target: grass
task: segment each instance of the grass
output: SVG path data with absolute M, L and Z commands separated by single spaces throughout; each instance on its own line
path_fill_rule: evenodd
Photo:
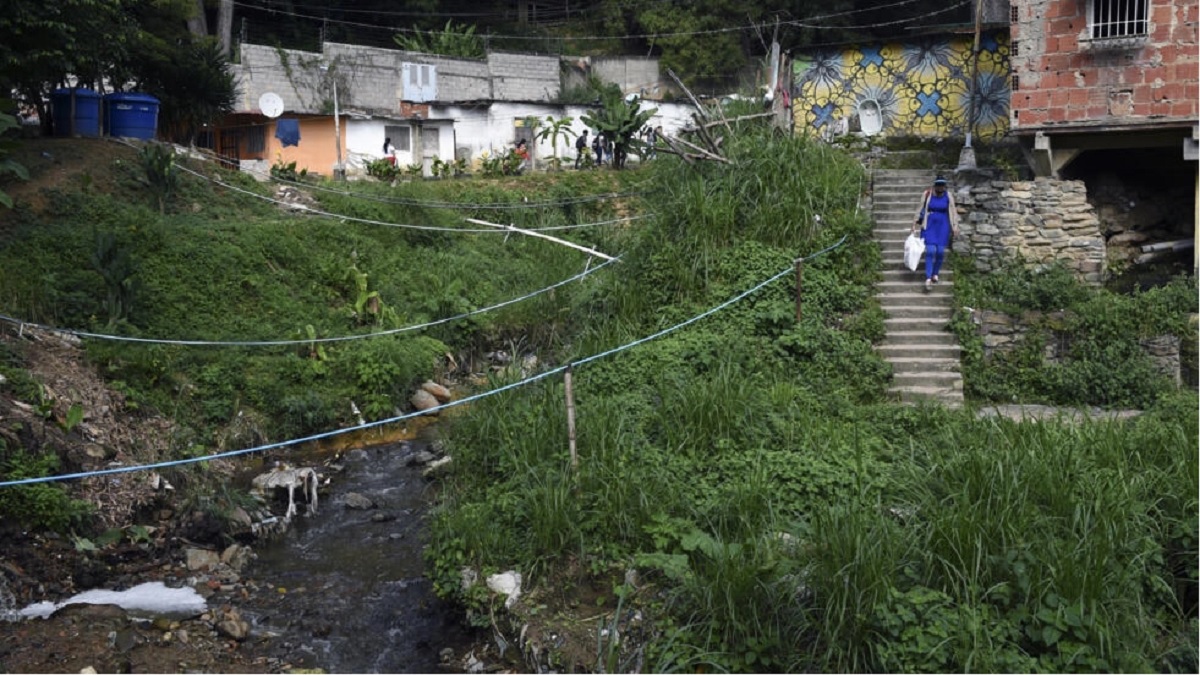
M 463 572 L 521 571 L 531 605 L 581 584 L 605 589 L 598 608 L 644 613 L 645 660 L 657 670 L 806 671 L 1021 671 L 1195 669 L 1195 620 L 1197 500 L 1196 396 L 1152 386 L 1137 390 L 1150 411 L 1136 422 L 1019 424 L 975 418 L 969 410 L 897 407 L 885 398 L 890 369 L 871 348 L 883 333 L 873 293 L 880 262 L 867 218 L 855 208 L 864 175 L 854 160 L 824 145 L 749 128 L 725 141 L 731 166 L 659 160 L 633 172 L 563 172 L 552 177 L 342 186 L 359 194 L 318 193 L 323 208 L 363 218 L 455 226 L 463 215 L 538 227 L 653 212 L 654 218 L 615 227 L 562 231 L 574 241 L 623 256 L 615 269 L 525 303 L 414 335 L 264 350 L 94 344 L 88 353 L 142 405 L 177 414 L 185 424 L 178 453 L 215 446 L 234 415 L 253 414 L 269 438 L 327 429 L 352 422 L 348 400 L 378 419 L 401 407 L 413 382 L 448 367 L 443 354 L 476 355 L 496 346 L 537 353 L 544 365 L 578 362 L 699 315 L 845 236 L 847 244 L 804 265 L 804 317 L 797 323 L 791 275 L 686 328 L 574 368 L 579 469 L 569 462 L 563 381 L 554 376 L 483 399 L 440 424 L 453 461 L 430 521 L 429 574 L 439 594 L 462 601 L 478 625 L 492 625 L 499 605 L 480 584 L 464 587 Z M 160 217 L 156 197 L 132 190 L 121 200 L 67 190 L 64 207 L 39 215 L 24 210 L 0 253 L 0 302 L 21 315 L 79 329 L 108 323 L 104 276 L 88 263 L 98 232 L 108 233 L 136 265 L 137 293 L 114 329 L 129 335 L 203 338 L 347 336 L 447 316 L 527 292 L 579 272 L 583 257 L 538 240 L 492 235 L 452 235 L 291 216 L 262 205 L 245 206 L 223 189 L 184 177 Z M 957 283 L 971 300 L 1051 307 L 1066 297 L 1080 304 L 1081 346 L 1112 344 L 1123 325 L 1174 330 L 1185 293 L 1176 287 L 1131 299 L 1092 294 L 1034 277 L 997 277 Z M 413 200 L 496 203 L 632 190 L 644 195 L 537 211 L 443 210 Z M 1120 352 L 1097 352 L 1089 369 L 1052 381 L 1062 391 L 1118 382 L 1105 396 L 1119 401 L 1133 386 L 1112 376 Z M 620 646 L 591 637 L 596 664 L 630 663 Z M 638 588 L 612 579 L 631 567 L 641 574 Z M 488 388 L 515 381 L 512 372 L 493 375 Z

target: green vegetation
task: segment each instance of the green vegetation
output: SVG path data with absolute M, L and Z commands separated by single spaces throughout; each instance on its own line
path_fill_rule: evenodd
M 551 653 L 563 669 L 629 670 L 638 658 L 652 671 L 1196 671 L 1197 512 L 1197 394 L 1173 391 L 1130 351 L 1139 337 L 1167 333 L 1195 339 L 1183 316 L 1196 308 L 1194 286 L 1185 281 L 1127 296 L 1081 287 L 1055 269 L 960 276 L 958 302 L 1002 311 L 1069 311 L 1046 330 L 1070 332 L 1071 359 L 1056 368 L 978 363 L 983 348 L 964 331 L 968 385 L 975 399 L 1011 396 L 1147 408 L 1135 421 L 1021 424 L 975 416 L 974 411 L 898 406 L 887 400 L 888 366 L 871 348 L 883 335 L 882 313 L 873 298 L 881 257 L 857 200 L 866 183 L 862 166 L 839 149 L 742 121 L 721 147 L 730 164 L 662 159 L 631 170 L 384 184 L 309 182 L 306 190 L 334 219 L 300 216 L 183 173 L 161 204 L 139 161 L 113 163 L 108 190 L 84 181 L 56 187 L 40 213 L 23 204 L 5 215 L 0 262 L 0 308 L 30 321 L 142 337 L 212 340 L 296 339 L 288 347 L 204 347 L 86 342 L 89 355 L 133 406 L 168 413 L 182 424 L 169 456 L 181 457 L 354 425 L 351 403 L 372 421 L 396 415 L 417 383 L 497 348 L 537 356 L 543 368 L 572 363 L 578 465 L 568 451 L 564 381 L 557 374 L 480 400 L 440 423 L 452 457 L 431 522 L 428 572 L 439 592 L 463 603 L 481 626 L 504 620 L 498 601 L 479 584 L 463 589 L 463 567 L 482 576 L 515 568 L 526 578 L 521 612 L 591 593 L 587 610 L 609 633 L 580 632 L 596 648 L 582 660 Z M 621 258 L 612 268 L 509 307 L 410 332 L 325 344 L 316 339 L 377 332 L 455 316 L 547 286 L 582 271 L 584 256 L 537 238 L 389 227 L 381 223 L 464 229 L 464 216 L 535 229 L 642 214 L 652 218 L 554 233 Z M 51 492 L 0 492 L 1 509 L 44 527 L 71 528 L 81 518 L 60 486 Z M 196 505 L 218 511 L 237 502 L 203 475 L 171 475 Z M 12 358 L 0 353 L 5 393 L 37 406 L 39 390 Z M 4 477 L 52 472 L 54 458 L 7 446 Z M 266 194 L 253 180 L 177 157 L 178 166 L 219 174 L 223 182 Z M 816 254 L 803 265 L 802 318 L 796 321 L 794 260 Z M 736 302 L 652 340 L 640 340 L 688 321 L 773 278 Z M 580 203 L 579 196 L 634 191 L 642 196 Z M 551 206 L 498 211 L 483 207 L 537 202 Z M 501 370 L 484 387 L 511 383 L 517 375 Z M 635 611 L 641 618 L 637 642 L 625 621 Z
M 987 401 L 1008 402 L 1014 401 L 1146 408 L 1174 385 L 1158 371 L 1140 343 L 1158 336 L 1175 336 L 1185 345 L 1197 342 L 1196 326 L 1188 320 L 1188 314 L 1198 312 L 1195 280 L 1180 277 L 1161 287 L 1124 295 L 1083 285 L 1061 264 L 1038 271 L 1014 261 L 995 272 L 984 274 L 974 272 L 968 260 L 956 266 L 955 293 L 960 306 L 1001 312 L 1032 322 L 1031 330 L 1011 349 L 985 358 L 983 342 L 968 311 L 961 311 L 953 327 L 964 347 L 963 368 L 966 392 Z
M 482 59 L 486 57 L 485 43 L 481 36 L 476 35 L 476 25 L 456 24 L 452 20 L 448 20 L 440 31 L 423 31 L 418 29 L 409 34 L 398 34 L 393 37 L 396 44 L 402 49 L 409 51 L 441 55 L 453 57 Z

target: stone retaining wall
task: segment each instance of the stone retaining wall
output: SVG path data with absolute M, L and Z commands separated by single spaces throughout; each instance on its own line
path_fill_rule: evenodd
M 999 267 L 1004 259 L 1019 256 L 1031 264 L 1048 265 L 1060 260 L 1084 282 L 1097 285 L 1102 283 L 1106 269 L 1105 242 L 1094 207 L 1088 203 L 1085 184 L 1081 181 L 1057 180 L 1040 178 L 1032 181 L 987 181 L 961 187 L 954 192 L 960 216 L 961 235 L 954 241 L 954 250 L 971 257 L 979 271 L 990 271 Z
M 997 353 L 1006 352 L 1015 348 L 1024 341 L 1035 325 L 1041 325 L 1046 332 L 1046 342 L 1043 354 L 1046 363 L 1061 363 L 1069 357 L 1070 339 L 1065 330 L 1070 314 L 1064 311 L 1046 313 L 1030 311 L 1018 316 L 992 310 L 979 310 L 972 313 L 972 320 L 983 339 L 985 361 L 989 360 Z M 1140 344 L 1155 366 L 1157 370 L 1172 380 L 1177 387 L 1182 381 L 1181 339 L 1174 335 L 1161 335 L 1141 339 Z

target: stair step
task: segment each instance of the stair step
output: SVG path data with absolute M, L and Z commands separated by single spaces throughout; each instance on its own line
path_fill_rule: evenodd
M 894 375 L 906 374 L 924 374 L 950 372 L 958 374 L 960 370 L 960 361 L 955 358 L 923 357 L 898 357 L 885 359 L 892 365 Z
M 955 371 L 931 370 L 910 372 L 893 372 L 893 384 L 897 387 L 917 387 L 926 386 L 961 390 L 963 386 L 960 372 Z
M 947 323 L 947 318 L 884 318 L 884 325 L 890 330 L 937 330 L 944 329 Z
M 918 277 L 914 277 L 911 281 L 891 280 L 886 279 L 876 285 L 878 290 L 886 293 L 912 291 L 916 290 L 924 293 L 923 286 L 923 280 Z M 951 287 L 952 283 L 944 281 L 932 286 L 930 290 L 927 294 L 934 296 L 952 296 Z M 922 274 L 920 272 L 912 274 Z
M 912 330 L 896 330 L 888 332 L 883 342 L 878 346 L 881 350 L 893 348 L 918 347 L 944 348 L 951 346 L 958 346 L 956 336 L 948 332 L 942 331 Z
M 947 407 L 957 408 L 962 406 L 963 400 L 962 392 L 958 390 L 928 386 L 914 387 L 892 388 L 891 392 L 899 397 L 902 403 L 912 404 L 923 403 L 934 403 L 943 405 Z
M 919 357 L 960 359 L 962 349 L 957 343 L 945 344 L 932 344 L 928 343 L 914 344 L 889 344 L 885 343 L 877 346 L 877 350 L 885 359 Z
M 948 305 L 938 305 L 933 304 L 924 306 L 918 305 L 893 306 L 887 305 L 882 306 L 888 319 L 922 319 L 939 322 L 944 326 L 952 317 L 952 307 Z

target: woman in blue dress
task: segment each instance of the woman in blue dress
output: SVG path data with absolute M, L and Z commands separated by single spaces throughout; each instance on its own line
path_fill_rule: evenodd
M 938 175 L 934 182 L 932 191 L 926 189 L 913 228 L 914 233 L 920 227 L 926 250 L 925 255 L 926 280 L 923 287 L 927 293 L 939 280 L 939 273 L 952 237 L 958 235 L 958 222 L 955 204 L 952 196 L 947 190 L 947 181 L 942 175 Z

